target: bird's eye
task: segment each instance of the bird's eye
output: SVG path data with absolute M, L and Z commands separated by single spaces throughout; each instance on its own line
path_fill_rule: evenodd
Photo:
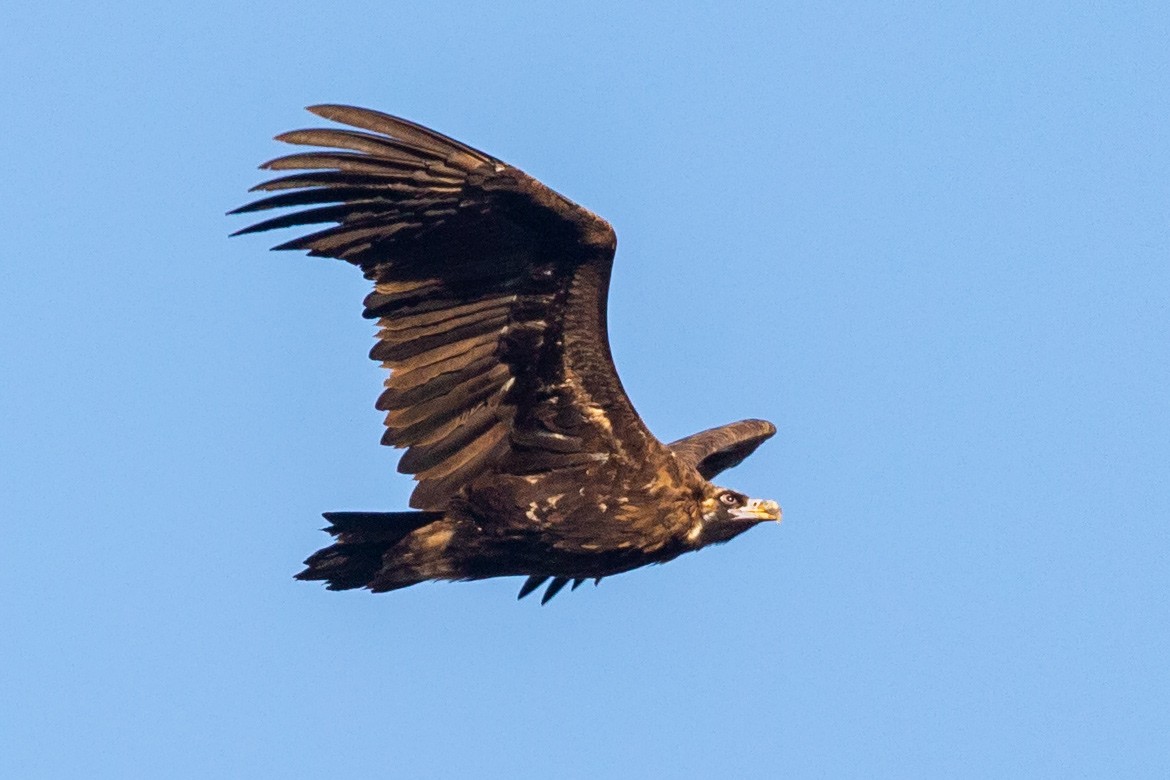
M 738 497 L 734 494 L 729 492 L 727 493 L 723 493 L 720 497 L 721 502 L 725 505 L 730 507 L 738 505 L 740 503 Z

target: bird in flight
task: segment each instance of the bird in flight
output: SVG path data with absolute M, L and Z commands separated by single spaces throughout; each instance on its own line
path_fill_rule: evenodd
M 777 430 L 764 420 L 743 420 L 663 444 L 648 431 L 623 390 L 611 357 L 606 324 L 607 294 L 616 246 L 615 232 L 606 221 L 505 162 L 417 124 L 367 109 L 321 104 L 308 111 L 354 129 L 309 129 L 281 134 L 276 140 L 320 148 L 271 160 L 262 169 L 291 172 L 252 188 L 271 194 L 230 213 L 291 207 L 295 210 L 240 230 L 234 235 L 307 225 L 332 224 L 274 247 L 353 263 L 374 285 L 363 310 L 380 328 L 370 356 L 390 371 L 376 408 L 386 413 L 382 443 L 405 449 L 397 469 L 417 479 L 407 512 L 325 512 L 334 543 L 308 558 L 297 579 L 326 581 L 328 589 L 394 590 L 430 580 L 471 580 L 525 575 L 521 598 L 547 582 L 542 604 L 562 590 L 730 540 L 759 523 L 782 519 L 780 505 L 711 483 L 717 474 L 740 463 Z

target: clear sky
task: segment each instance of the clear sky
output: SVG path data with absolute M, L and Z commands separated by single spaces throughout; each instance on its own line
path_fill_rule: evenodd
M 7 5 L 0 57 L 3 281 L 0 285 L 0 775 L 7 777 L 389 777 L 1166 776 L 1170 771 L 1170 393 L 1170 14 L 1163 3 L 777 4 L 490 4 L 302 3 L 111 4 L 46 2 Z M 412 482 L 395 473 L 396 452 L 379 446 L 381 370 L 366 357 L 374 329 L 358 315 L 367 283 L 345 264 L 266 250 L 281 236 L 226 237 L 247 221 L 223 216 L 263 177 L 254 166 L 283 152 L 273 134 L 320 123 L 301 109 L 319 101 L 365 105 L 423 122 L 515 164 L 612 221 L 620 237 L 609 313 L 615 359 L 635 406 L 663 440 L 747 416 L 774 419 L 781 433 L 723 481 L 785 505 L 786 520 L 714 549 L 558 596 L 549 606 L 514 601 L 519 580 L 421 586 L 387 595 L 336 593 L 290 579 L 304 557 L 324 543 L 322 510 L 404 508 Z

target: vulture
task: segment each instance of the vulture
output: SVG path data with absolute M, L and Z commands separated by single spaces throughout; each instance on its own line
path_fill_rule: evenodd
M 381 593 L 432 580 L 461 581 L 523 575 L 522 598 L 547 582 L 541 604 L 562 590 L 728 541 L 759 523 L 782 520 L 780 505 L 713 484 L 715 476 L 741 462 L 777 430 L 767 421 L 750 419 L 707 430 L 664 445 L 637 415 L 615 371 L 607 336 L 607 296 L 617 239 L 609 223 L 499 159 L 405 119 L 346 105 L 318 105 L 307 110 L 343 128 L 298 130 L 277 136 L 278 141 L 317 148 L 268 161 L 260 168 L 284 173 L 251 189 L 270 194 L 229 213 L 291 209 L 232 235 L 309 225 L 324 226 L 273 248 L 338 259 L 359 267 L 374 289 L 364 300 L 364 314 L 380 328 L 369 356 L 390 371 L 375 407 L 385 413 L 384 444 L 404 449 L 397 469 L 417 480 L 406 512 L 325 512 L 334 543 L 309 557 L 297 579 L 324 581 L 330 590 L 364 588 Z

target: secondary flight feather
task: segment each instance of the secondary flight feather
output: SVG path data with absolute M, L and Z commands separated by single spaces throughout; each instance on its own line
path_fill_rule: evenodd
M 297 209 L 240 230 L 237 234 L 308 225 L 331 225 L 274 247 L 344 260 L 358 267 L 373 284 L 363 314 L 381 328 L 370 355 L 390 371 L 376 408 L 386 412 L 383 443 L 405 449 L 398 468 L 418 480 L 407 512 L 326 512 L 335 543 L 310 556 L 298 579 L 325 581 L 330 589 L 394 590 L 428 580 L 472 580 L 502 576 L 526 576 L 520 598 L 548 581 L 542 604 L 564 588 L 673 558 L 710 544 L 725 542 L 761 522 L 781 520 L 780 505 L 710 483 L 717 474 L 738 464 L 776 431 L 766 420 L 744 420 L 663 445 L 649 432 L 623 390 L 610 354 L 606 324 L 607 293 L 617 240 L 609 223 L 496 158 L 407 120 L 360 108 L 325 104 L 308 110 L 352 129 L 305 129 L 277 136 L 277 140 L 324 149 L 283 156 L 260 167 L 290 172 L 252 189 L 272 193 L 231 213 Z

